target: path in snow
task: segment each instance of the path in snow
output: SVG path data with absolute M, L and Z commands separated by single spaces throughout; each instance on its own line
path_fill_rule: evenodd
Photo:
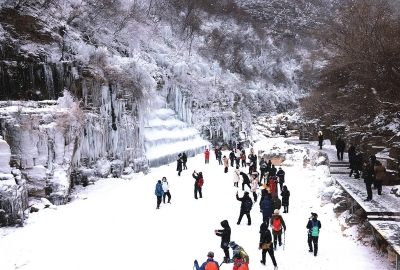
M 88 200 L 76 201 L 55 210 L 48 209 L 32 214 L 24 228 L 17 229 L 11 228 L 1 230 L 2 234 L 8 234 L 0 238 L 0 270 L 18 269 L 53 270 L 149 269 L 178 270 L 193 269 L 193 260 L 205 261 L 208 250 L 214 251 L 216 260 L 221 262 L 224 255 L 220 246 L 220 237 L 215 236 L 214 230 L 221 228 L 220 223 L 224 218 L 228 220 L 232 229 L 231 239 L 243 246 L 250 256 L 250 269 L 273 269 L 272 264 L 267 254 L 267 266 L 262 266 L 259 262 L 262 252 L 258 250 L 259 228 L 263 218 L 256 203 L 251 213 L 253 224 L 249 227 L 245 216 L 240 226 L 236 225 L 241 203 L 234 198 L 237 188 L 233 187 L 232 176 L 234 170 L 231 166 L 227 174 L 223 174 L 223 166 L 219 166 L 212 153 L 209 165 L 204 165 L 204 156 L 201 154 L 188 160 L 188 170 L 183 171 L 181 178 L 176 175 L 176 163 L 154 169 L 147 175 L 135 175 L 132 180 L 108 179 L 99 181 L 85 190 L 88 195 Z M 326 177 L 318 170 L 312 171 L 302 168 L 302 161 L 291 167 L 285 167 L 286 175 L 286 183 L 291 193 L 289 214 L 283 214 L 287 227 L 285 251 L 281 246 L 275 254 L 280 270 L 304 269 L 325 270 L 343 268 L 355 270 L 376 269 L 390 269 L 387 260 L 374 253 L 370 247 L 360 246 L 349 237 L 343 237 L 331 204 L 321 207 L 317 194 L 318 188 Z M 318 213 L 322 224 L 318 257 L 308 253 L 306 224 L 311 211 Z M 156 210 L 156 198 L 154 191 L 155 183 L 165 175 L 171 185 L 172 205 L 162 205 L 161 210 Z M 193 194 L 194 180 L 191 175 L 194 169 L 203 172 L 205 183 L 203 189 L 203 199 L 195 200 Z M 256 144 L 256 150 L 267 150 L 275 144 L 283 146 L 283 139 L 269 139 Z M 232 269 L 233 265 L 223 264 L 221 270 Z M 356 229 L 350 228 L 345 234 L 354 234 Z

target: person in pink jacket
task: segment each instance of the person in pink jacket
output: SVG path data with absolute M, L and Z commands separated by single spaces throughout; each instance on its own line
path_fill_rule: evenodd
M 257 175 L 258 176 L 257 172 L 253 172 L 251 176 L 252 177 L 251 184 L 251 190 L 253 194 L 254 201 L 257 202 L 257 195 L 258 183 L 258 179 Z

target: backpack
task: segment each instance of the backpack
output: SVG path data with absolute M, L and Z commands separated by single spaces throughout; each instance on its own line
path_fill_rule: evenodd
M 314 221 L 315 220 L 311 220 L 312 227 L 311 228 L 311 236 L 319 236 L 319 233 L 318 220 Z
M 242 247 L 239 249 L 239 253 L 241 257 L 245 262 L 249 263 L 249 257 L 248 255 Z
M 245 210 L 250 212 L 252 208 L 253 204 L 252 200 L 250 199 L 252 198 L 248 198 L 244 203 L 244 208 Z
M 274 218 L 273 223 L 273 230 L 276 231 L 280 231 L 281 229 L 281 219 L 279 218 Z
M 240 263 L 235 263 L 235 266 L 236 264 L 238 270 L 249 270 L 247 262 L 246 263 L 243 259 Z
M 203 177 L 202 179 L 201 177 L 198 181 L 198 184 L 196 184 L 200 187 L 202 187 L 204 183 Z
M 211 261 L 206 264 L 204 269 L 207 270 L 218 270 L 218 265 L 215 261 Z

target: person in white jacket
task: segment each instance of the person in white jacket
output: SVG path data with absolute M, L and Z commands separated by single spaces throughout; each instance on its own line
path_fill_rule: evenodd
M 240 179 L 240 170 L 238 165 L 237 164 L 236 168 L 233 173 L 233 178 L 234 186 L 237 187 L 238 187 L 238 183 Z
M 251 184 L 251 190 L 253 193 L 254 202 L 258 201 L 257 200 L 257 196 L 258 182 L 259 184 L 258 180 L 258 176 L 257 172 L 253 172 L 251 176 L 252 177 Z
M 168 182 L 165 176 L 164 178 L 163 176 L 162 181 L 162 187 L 164 192 L 163 197 L 163 202 L 165 205 L 165 198 L 167 195 L 168 199 L 167 203 L 170 203 L 171 205 L 170 199 L 171 201 L 171 195 L 169 189 L 170 187 Z

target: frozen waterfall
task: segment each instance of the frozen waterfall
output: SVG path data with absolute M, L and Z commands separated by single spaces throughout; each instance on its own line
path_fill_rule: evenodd
M 158 109 L 149 115 L 148 123 L 145 128 L 145 144 L 146 154 L 150 167 L 155 167 L 173 162 L 177 159 L 178 154 L 184 152 L 190 157 L 205 151 L 205 149 L 210 147 L 210 142 L 203 139 L 200 135 L 198 130 L 177 119 L 176 113 L 170 109 Z

